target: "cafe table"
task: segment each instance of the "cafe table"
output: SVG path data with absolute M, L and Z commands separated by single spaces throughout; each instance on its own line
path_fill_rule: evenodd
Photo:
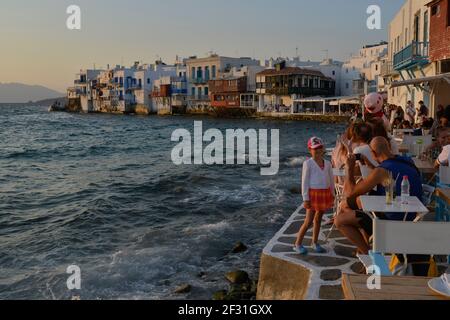
M 386 202 L 386 196 L 361 196 L 360 199 L 363 211 L 369 214 L 372 214 L 373 218 L 377 219 L 376 213 L 397 213 L 402 216 L 405 221 L 409 213 L 415 213 L 419 214 L 419 218 L 423 217 L 423 216 L 429 212 L 429 211 L 417 197 L 413 197 L 411 196 L 407 198 L 407 203 L 403 204 L 401 201 L 401 197 L 397 197 L 389 206 Z
M 435 167 L 434 163 L 432 161 L 428 160 L 422 160 L 416 157 L 417 158 L 413 158 L 413 160 L 416 166 L 422 174 L 433 174 L 437 172 L 438 171 Z
M 367 285 L 370 276 L 366 275 L 357 275 L 343 274 L 342 281 L 342 286 L 346 300 L 415 300 L 446 300 L 445 297 L 433 292 L 429 287 L 428 282 L 433 278 L 421 277 L 409 277 L 391 276 L 381 277 L 381 286 L 380 290 L 370 290 Z

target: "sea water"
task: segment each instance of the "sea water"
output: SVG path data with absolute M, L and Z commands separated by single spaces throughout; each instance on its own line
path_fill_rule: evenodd
M 70 299 L 74 293 L 68 291 L 66 270 L 69 265 L 78 265 L 81 271 L 81 291 L 75 293 L 84 299 L 210 299 L 213 292 L 227 288 L 224 273 L 236 269 L 246 270 L 254 279 L 258 276 L 259 258 L 264 247 L 302 201 L 299 192 L 301 167 L 308 155 L 306 146 L 308 138 L 315 135 L 322 137 L 329 147 L 333 147 L 336 134 L 343 131 L 344 126 L 307 122 L 296 122 L 218 119 L 205 117 L 149 117 L 85 114 L 48 113 L 46 107 L 17 106 L 0 106 L 0 299 Z M 280 129 L 280 170 L 277 176 L 261 177 L 259 165 L 177 166 L 171 162 L 171 133 L 178 128 L 192 128 L 195 120 L 203 121 L 204 128 L 233 129 Z M 191 293 L 179 296 L 172 294 L 175 288 L 184 282 L 193 285 Z M 235 256 L 229 252 L 237 241 L 245 243 L 250 250 Z

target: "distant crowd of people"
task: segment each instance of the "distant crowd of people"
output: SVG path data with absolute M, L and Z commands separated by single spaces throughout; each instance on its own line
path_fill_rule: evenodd
M 429 130 L 434 135 L 436 135 L 439 128 L 448 127 L 450 119 L 450 104 L 445 109 L 443 105 L 438 105 L 434 117 L 430 116 L 429 108 L 425 105 L 423 101 L 420 101 L 418 107 L 416 108 L 411 101 L 408 101 L 405 107 L 393 105 L 387 105 L 385 108 L 385 113 L 390 122 L 392 129 L 420 129 Z

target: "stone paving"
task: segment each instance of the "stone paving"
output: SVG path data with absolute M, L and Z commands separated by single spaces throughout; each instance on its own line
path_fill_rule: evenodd
M 364 268 L 356 256 L 356 248 L 337 230 L 332 231 L 329 240 L 325 242 L 326 237 L 330 231 L 331 226 L 324 223 L 334 215 L 331 211 L 326 213 L 319 238 L 319 243 L 327 250 L 327 254 L 316 254 L 311 251 L 305 257 L 294 252 L 293 249 L 297 234 L 304 220 L 305 210 L 301 207 L 292 215 L 284 226 L 269 243 L 264 250 L 264 254 L 280 259 L 301 265 L 311 271 L 309 290 L 307 297 L 308 300 L 340 300 L 344 299 L 341 283 L 342 274 L 347 273 L 351 274 L 365 272 Z M 312 239 L 312 233 L 310 230 L 305 237 L 304 245 L 309 249 Z
M 295 253 L 293 249 L 297 234 L 304 220 L 305 214 L 305 209 L 300 206 L 288 220 L 281 230 L 277 233 L 264 249 L 264 254 L 299 265 L 310 270 L 311 274 L 308 291 L 306 299 L 311 300 L 340 300 L 344 299 L 341 280 L 343 273 L 352 274 L 365 274 L 366 270 L 362 264 L 356 257 L 356 248 L 337 230 L 333 230 L 330 234 L 331 225 L 325 225 L 326 221 L 334 216 L 332 212 L 326 212 L 319 237 L 319 242 L 328 252 L 324 254 L 316 254 L 311 251 L 305 256 Z M 435 256 L 440 274 L 444 273 L 448 266 L 447 261 L 447 257 Z M 309 231 L 306 235 L 304 242 L 305 247 L 309 249 L 312 239 L 312 231 Z M 426 220 L 434 221 L 434 214 L 424 218 Z M 330 233 L 329 240 L 325 242 L 326 237 Z

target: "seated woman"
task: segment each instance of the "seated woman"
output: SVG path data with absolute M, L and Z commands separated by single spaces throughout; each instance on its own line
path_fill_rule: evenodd
M 372 128 L 368 125 L 364 123 L 354 124 L 353 130 L 352 143 L 354 147 L 353 152 L 354 155 L 359 155 L 358 163 L 361 175 L 363 178 L 367 178 L 375 167 L 379 166 L 378 165 L 377 161 L 373 158 L 369 144 L 372 139 Z M 363 159 L 361 156 L 364 156 L 364 161 Z

